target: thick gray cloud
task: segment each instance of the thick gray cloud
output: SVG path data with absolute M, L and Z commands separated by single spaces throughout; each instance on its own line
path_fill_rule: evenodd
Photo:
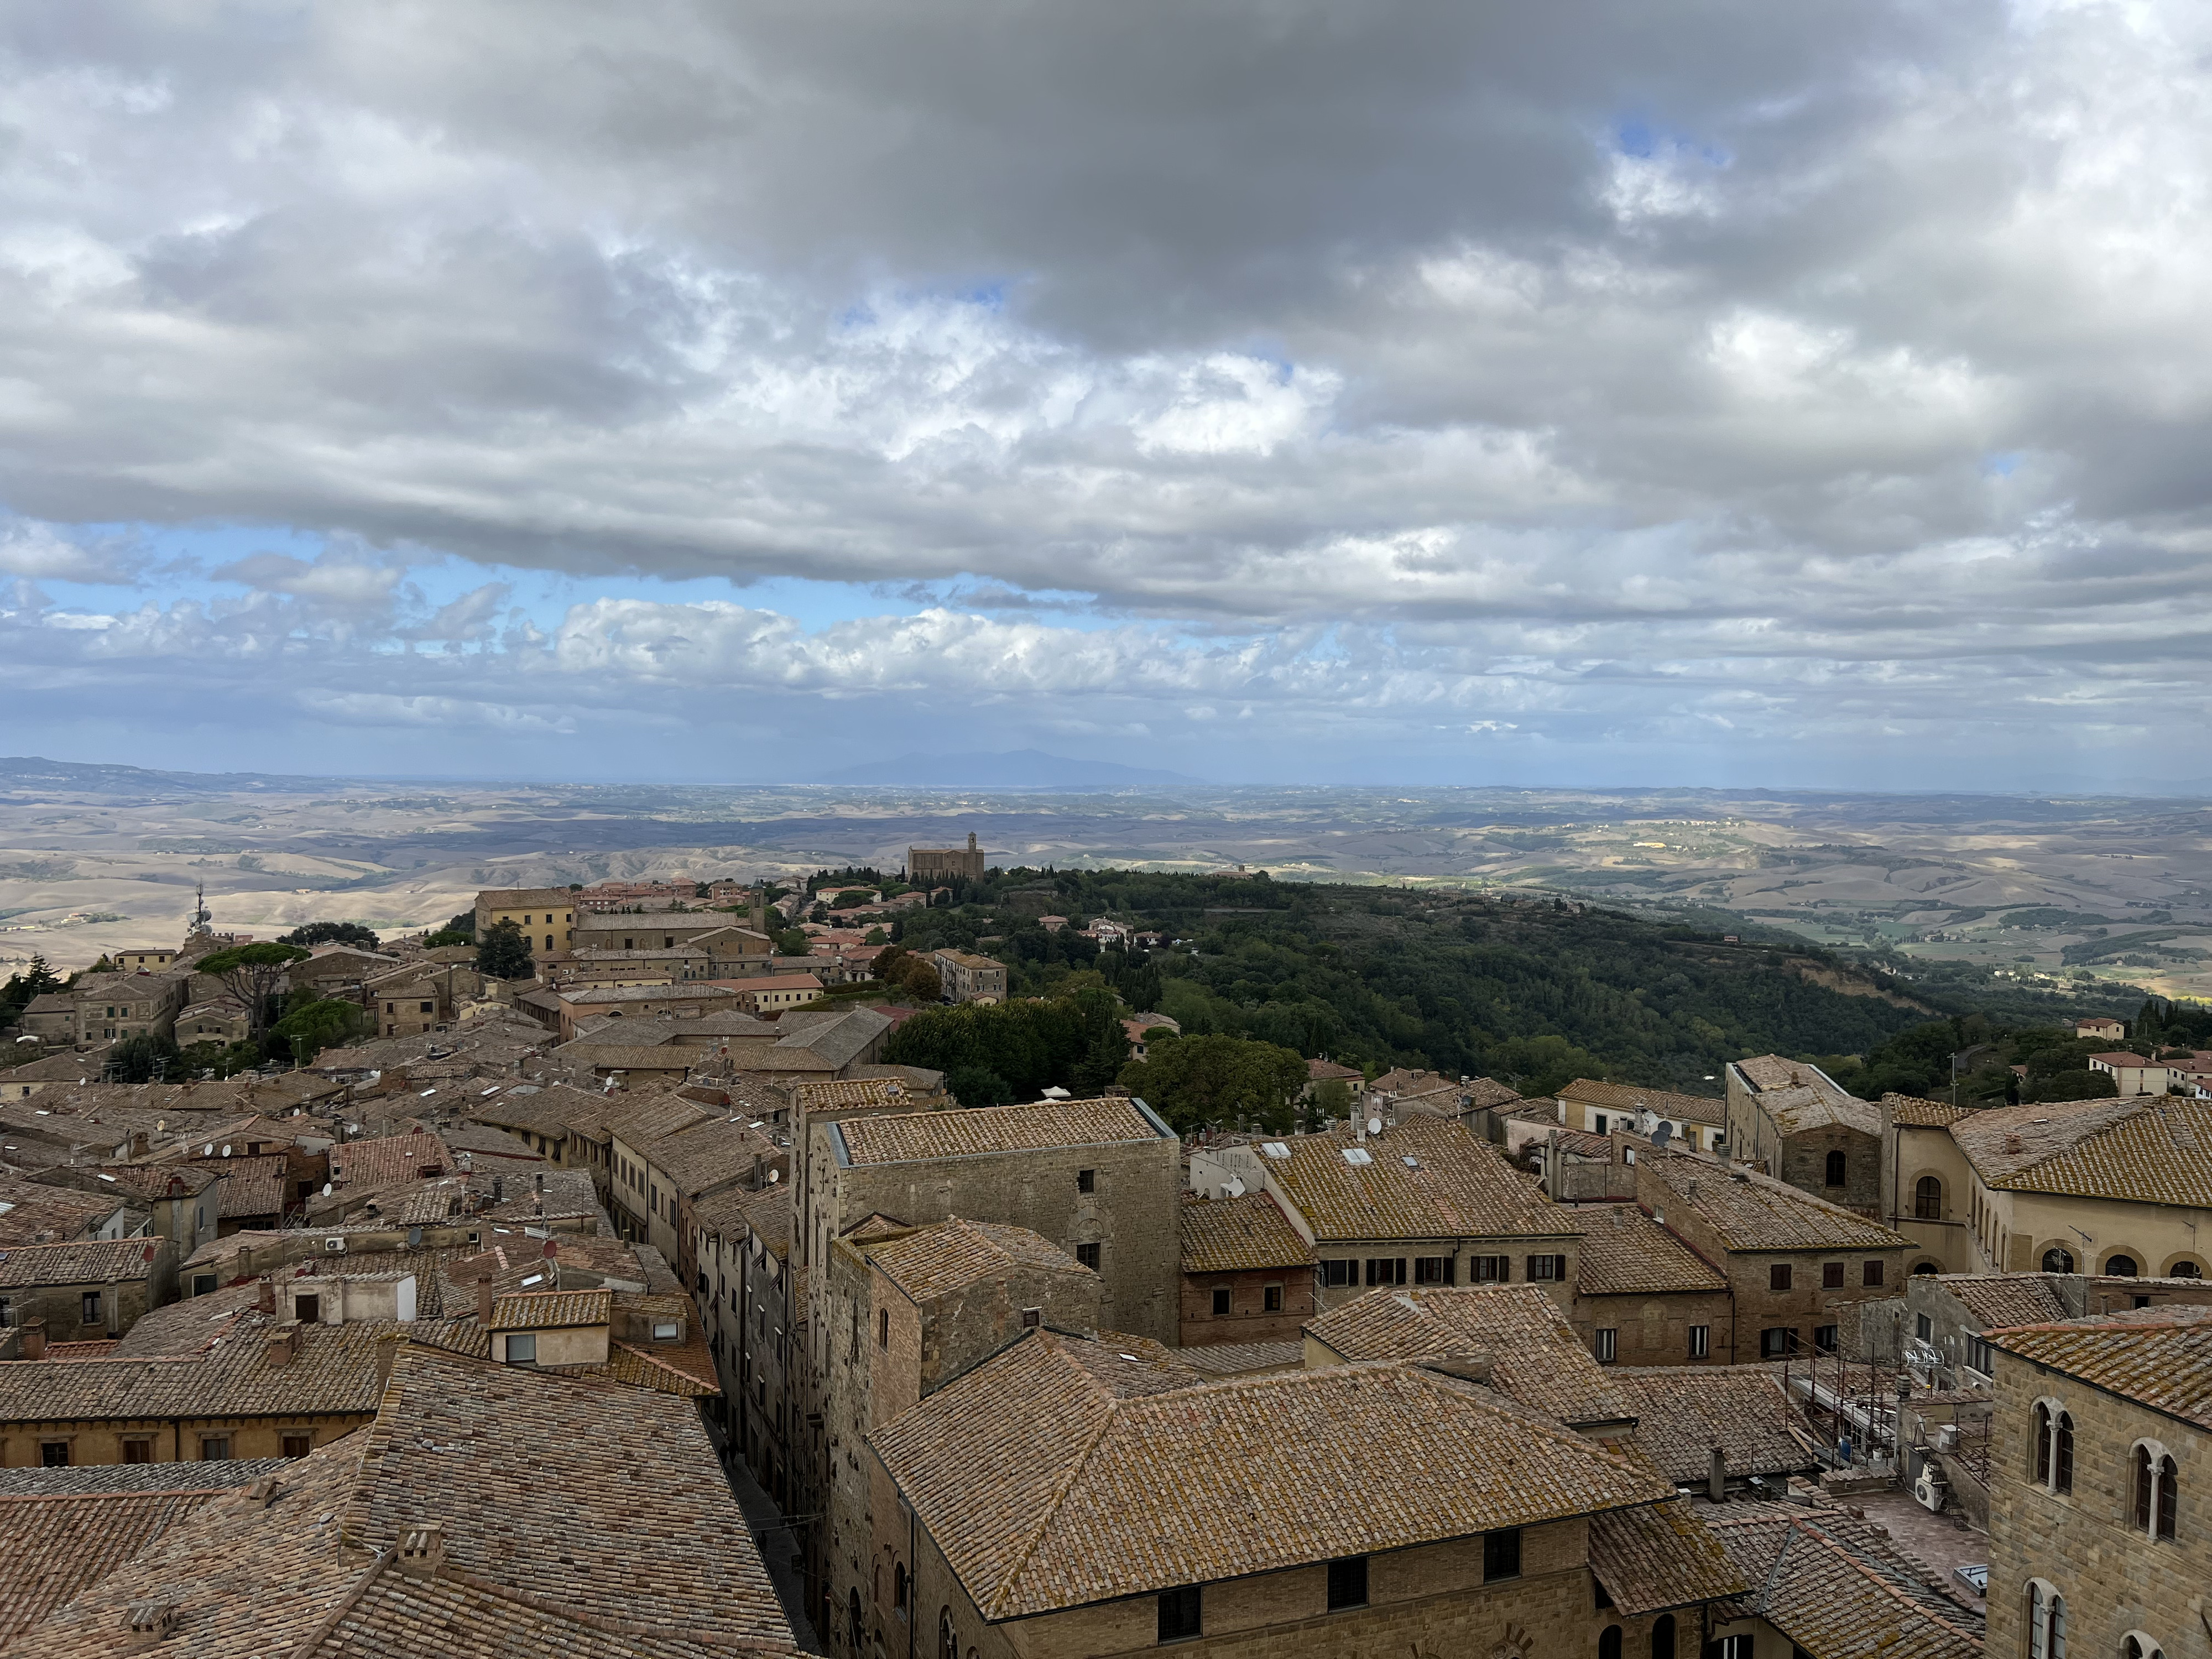
M 78 698 L 205 664 L 204 689 L 275 722 L 555 738 L 665 720 L 674 698 L 747 697 L 787 768 L 812 744 L 883 743 L 905 713 L 961 708 L 1006 735 L 1123 747 L 1182 743 L 1192 770 L 1224 719 L 1267 722 L 1239 764 L 1349 766 L 1378 755 L 1615 776 L 1629 755 L 1686 769 L 1897 753 L 1895 781 L 2084 775 L 2142 751 L 2172 762 L 2175 709 L 2203 709 L 2206 422 L 2212 399 L 2205 17 L 2182 5 L 1357 7 L 1254 0 L 1224 6 L 532 5 L 19 7 L 0 32 L 0 498 L 24 518 L 0 544 L 18 687 Z M 727 604 L 610 597 L 534 616 L 491 574 L 441 605 L 418 600 L 407 571 L 445 555 L 526 571 L 732 580 Z M 330 538 L 323 556 L 258 551 L 210 572 L 235 599 L 180 598 L 110 524 L 267 525 Z M 812 628 L 746 601 L 744 583 L 783 574 L 901 586 L 968 577 L 991 599 Z M 55 605 L 36 583 L 140 583 L 130 604 Z M 257 694 L 229 665 L 286 662 L 283 696 Z

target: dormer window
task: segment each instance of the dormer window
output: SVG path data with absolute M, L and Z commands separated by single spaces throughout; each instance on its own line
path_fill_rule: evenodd
M 681 1322 L 674 1320 L 655 1321 L 653 1327 L 653 1340 L 672 1342 L 679 1340 L 681 1335 Z

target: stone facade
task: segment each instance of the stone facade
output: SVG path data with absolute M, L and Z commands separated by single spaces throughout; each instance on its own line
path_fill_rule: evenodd
M 1178 1342 L 1184 1346 L 1216 1344 L 1298 1341 L 1304 1323 L 1319 1311 L 1314 1267 L 1304 1266 L 1182 1274 Z
M 2212 1628 L 2205 1621 L 2207 1587 L 2212 1585 L 2212 1433 L 2001 1350 L 1996 1357 L 1990 1445 L 1989 1652 L 1996 1656 L 2029 1653 L 2026 1626 L 2031 1582 L 2064 1599 L 2067 1650 L 2074 1656 L 2120 1656 L 2130 1633 L 2172 1659 L 2203 1654 L 2212 1644 Z M 2173 1541 L 2155 1541 L 2134 1524 L 2133 1451 L 2144 1440 L 2163 1448 L 2179 1468 L 2178 1522 Z M 2051 1402 L 2071 1416 L 2075 1430 L 2072 1491 L 2059 1493 L 2031 1477 L 2037 1447 L 2033 1408 L 2039 1401 Z
M 970 832 L 964 848 L 927 848 L 909 847 L 906 878 L 913 884 L 953 880 L 981 881 L 986 874 L 986 855 L 979 846 L 975 834 Z
M 1725 1070 L 1727 1146 L 1735 1158 L 1757 1161 L 1776 1179 L 1869 1217 L 1881 1213 L 1882 1194 L 1882 1145 L 1878 1113 L 1870 1103 L 1857 1101 L 1809 1062 L 1782 1063 L 1771 1056 L 1730 1065 Z M 1838 1103 L 1850 1122 L 1808 1097 L 1821 1097 Z
M 530 890 L 489 890 L 478 892 L 475 909 L 476 936 L 480 942 L 492 927 L 502 921 L 514 921 L 534 955 L 567 950 L 574 946 L 576 908 L 571 891 L 562 887 Z
M 1735 1310 L 1728 1291 L 1655 1294 L 1576 1295 L 1571 1322 L 1584 1346 L 1602 1363 L 1642 1367 L 1728 1363 L 1727 1356 L 1735 1350 Z M 1692 1331 L 1703 1328 L 1702 1348 L 1692 1339 Z M 1610 1353 L 1601 1332 L 1612 1332 Z

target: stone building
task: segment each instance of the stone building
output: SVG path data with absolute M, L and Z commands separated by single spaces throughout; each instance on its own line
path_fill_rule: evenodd
M 1212 1382 L 1158 1350 L 1038 1330 L 943 1387 L 870 1438 L 867 1447 L 893 1498 L 876 1511 L 872 1573 L 832 1610 L 831 1653 L 974 1651 L 982 1659 L 1122 1652 L 1174 1642 L 1222 1655 L 1578 1654 L 1596 1651 L 1600 1624 L 1593 1573 L 1603 1521 L 1638 1518 L 1675 1500 L 1672 1486 L 1462 1377 L 1408 1362 L 1379 1362 Z M 1661 1573 L 1691 1599 L 1744 1589 L 1699 1529 L 1658 1527 L 1641 1535 L 1669 1553 Z
M 1644 1149 L 1637 1155 L 1638 1198 L 1643 1210 L 1723 1274 L 1729 1285 L 1734 1331 L 1724 1358 L 1729 1364 L 1782 1358 L 1798 1352 L 1840 1352 L 1844 1329 L 1856 1305 L 1896 1297 L 1911 1241 L 1858 1214 L 1768 1176 L 1694 1154 Z
M 218 1177 L 214 1171 L 188 1164 L 66 1164 L 41 1170 L 35 1176 L 41 1184 L 126 1197 L 131 1206 L 147 1213 L 149 1232 L 175 1245 L 175 1260 L 180 1261 L 218 1235 Z
M 0 1325 L 42 1324 L 46 1340 L 58 1343 L 106 1340 L 121 1337 L 150 1310 L 176 1299 L 179 1256 L 173 1241 L 157 1236 L 13 1247 L 0 1254 Z
M 1720 1364 L 1735 1348 L 1734 1313 L 1729 1280 L 1717 1267 L 1634 1205 L 1610 1205 L 1577 1213 L 1582 1230 L 1571 1317 L 1575 1330 L 1599 1363 L 1632 1366 Z
M 1881 1218 L 1889 1225 L 1912 1235 L 1918 1245 L 1909 1267 L 1913 1273 L 1972 1272 L 1978 1267 L 1970 1222 L 1972 1181 L 1969 1166 L 1951 1131 L 1978 1109 L 1891 1092 L 1878 1103 L 1883 1133 L 1881 1164 Z
M 1623 1129 L 1648 1138 L 1661 1122 L 1668 1124 L 1670 1139 L 1698 1151 L 1711 1152 L 1726 1129 L 1727 1103 L 1724 1100 L 1577 1078 L 1556 1095 L 1559 1122 L 1572 1129 L 1602 1136 Z
M 2207 1597 L 2212 1577 L 2212 1309 L 2165 1307 L 2017 1327 L 1992 1334 L 1996 1370 L 1991 1405 L 1989 1648 L 1998 1654 L 2117 1656 L 2123 1659 L 2182 1659 L 2212 1649 Z
M 1993 1382 L 1996 1352 L 1990 1334 L 2014 1326 L 2060 1322 L 2142 1308 L 2212 1305 L 2212 1281 L 2193 1279 L 2114 1279 L 2072 1274 L 2029 1273 L 1914 1275 L 1906 1280 L 1905 1295 L 1893 1304 L 1867 1309 L 1869 1317 L 1880 1316 L 1896 1322 L 1896 1341 L 1905 1363 L 1924 1386 L 1942 1390 L 1988 1389 Z
M 1875 1107 L 1852 1096 L 1813 1064 L 1771 1054 L 1732 1062 L 1725 1068 L 1727 1146 L 1733 1158 L 1759 1162 L 1767 1173 L 1789 1184 L 1872 1218 L 1881 1213 L 1881 1120 Z
M 1317 1260 L 1311 1246 L 1291 1224 L 1275 1200 L 1263 1192 L 1236 1196 L 1211 1197 L 1186 1194 L 1182 1200 L 1181 1247 L 1182 1286 L 1178 1341 L 1183 1346 L 1213 1344 L 1297 1341 L 1303 1324 L 1316 1312 L 1315 1279 Z
M 1007 993 L 1007 972 L 1003 963 L 977 953 L 947 948 L 933 951 L 929 960 L 939 974 L 944 999 L 953 1003 L 996 1003 L 1004 1001 Z
M 1369 1288 L 1385 1285 L 1542 1284 L 1565 1311 L 1572 1304 L 1582 1224 L 1571 1212 L 1552 1203 L 1492 1148 L 1455 1120 L 1415 1115 L 1371 1137 L 1359 1126 L 1340 1125 L 1325 1133 L 1242 1146 L 1192 1158 L 1192 1183 L 1205 1191 L 1230 1178 L 1272 1195 L 1319 1258 L 1318 1300 L 1323 1309 L 1336 1306 Z
M 809 1121 L 804 1222 L 809 1233 L 807 1263 L 829 1261 L 830 1243 L 872 1213 L 912 1226 L 960 1216 L 1025 1227 L 1054 1243 L 1100 1277 L 1100 1323 L 1162 1341 L 1176 1335 L 1180 1288 L 1179 1139 L 1141 1100 L 1108 1098 Z M 826 1332 L 812 1333 L 818 1349 Z
M 744 1459 L 759 1484 L 787 1513 L 800 1512 L 796 1484 L 797 1396 L 791 1382 L 794 1345 L 793 1279 L 789 1261 L 793 1193 L 788 1182 L 779 1182 L 757 1193 L 736 1188 L 709 1195 L 693 1206 L 701 1315 L 724 1393 L 714 1408 L 732 1451 Z
M 74 1042 L 81 1047 L 137 1036 L 173 1039 L 176 1018 L 186 1005 L 187 980 L 181 975 L 136 972 L 125 975 L 86 975 L 70 994 L 75 1006 Z
M 915 885 L 959 879 L 969 882 L 982 881 L 986 873 L 986 855 L 980 848 L 975 832 L 968 834 L 965 848 L 908 848 L 906 881 Z
M 481 942 L 491 928 L 506 921 L 515 923 L 534 955 L 574 947 L 576 910 L 571 890 L 564 887 L 516 890 L 487 890 L 477 892 L 475 907 L 475 934 Z

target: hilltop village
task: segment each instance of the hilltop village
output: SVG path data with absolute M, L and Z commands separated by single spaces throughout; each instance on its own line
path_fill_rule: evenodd
M 956 907 L 990 873 L 975 842 L 799 887 L 689 880 L 487 890 L 444 931 L 388 942 L 342 923 L 264 941 L 210 928 L 24 986 L 0 1079 L 0 1652 L 46 1655 L 830 1655 L 845 1659 L 1066 1659 L 1144 1651 L 1681 1659 L 1966 1659 L 1983 1653 L 2179 1659 L 2212 1649 L 2212 1059 L 2091 1018 L 2058 1033 L 2085 1085 L 2039 1089 L 2030 1061 L 1995 1095 L 1856 1094 L 1813 1058 L 1741 1054 L 1698 1093 L 1574 1076 L 1549 1084 L 1288 1052 L 1288 1070 L 1126 999 L 1176 932 L 1145 916 L 1028 911 L 1027 933 L 1115 957 L 1070 995 L 1071 1086 L 1024 1086 L 1010 1047 L 922 1063 L 1029 1004 L 1023 964 L 965 941 L 927 945 L 915 919 Z

